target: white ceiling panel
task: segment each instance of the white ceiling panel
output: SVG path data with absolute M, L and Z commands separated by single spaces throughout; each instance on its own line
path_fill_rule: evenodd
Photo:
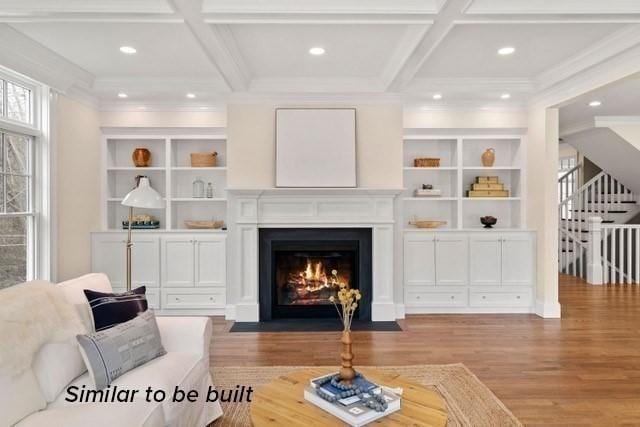
M 25 23 L 12 26 L 38 42 L 90 72 L 97 78 L 119 76 L 134 77 L 171 77 L 218 76 L 216 69 L 208 59 L 184 24 L 128 23 Z M 132 46 L 138 50 L 135 55 L 123 55 L 118 48 L 123 45 Z
M 203 12 L 208 13 L 301 13 L 431 13 L 436 14 L 445 0 L 271 0 L 267 1 L 261 0 L 203 0 Z
M 456 25 L 418 72 L 418 77 L 474 77 L 481 78 L 488 77 L 499 78 L 504 77 L 531 78 L 587 48 L 597 41 L 621 28 L 619 24 L 535 24 L 521 25 L 505 24 L 495 25 L 476 24 L 472 25 Z M 516 52 L 508 56 L 497 55 L 498 48 L 512 46 L 516 48 Z
M 257 78 L 375 78 L 380 77 L 405 38 L 409 25 L 371 25 L 367 24 L 349 25 L 336 24 L 330 25 L 287 25 L 261 24 L 259 25 L 230 25 L 232 35 L 252 75 Z M 309 55 L 309 49 L 316 46 L 324 48 L 327 52 L 321 56 Z
M 484 13 L 507 14 L 512 13 L 517 14 L 521 13 L 526 14 L 603 14 L 628 13 L 640 13 L 640 1 L 636 0 L 521 0 L 474 0 L 466 13 Z
M 19 14 L 65 13 L 169 13 L 173 12 L 167 0 L 0 0 L 0 15 Z

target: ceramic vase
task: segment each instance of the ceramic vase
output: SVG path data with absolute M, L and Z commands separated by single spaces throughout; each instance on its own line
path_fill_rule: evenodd
M 350 384 L 356 376 L 356 373 L 353 367 L 352 359 L 353 360 L 351 331 L 343 331 L 341 341 L 342 345 L 341 362 L 341 368 L 339 372 L 340 378 L 344 383 Z
M 132 158 L 133 162 L 136 167 L 146 167 L 150 166 L 151 162 L 151 153 L 148 149 L 144 148 L 137 148 L 133 151 Z
M 494 165 L 495 159 L 495 149 L 491 148 L 487 148 L 481 157 L 482 163 L 484 167 L 491 167 Z

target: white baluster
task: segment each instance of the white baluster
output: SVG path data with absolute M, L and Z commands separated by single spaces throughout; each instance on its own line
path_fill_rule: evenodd
M 603 263 L 601 251 L 602 243 L 602 218 L 598 217 L 590 217 L 589 220 L 588 246 L 587 259 L 587 282 L 591 284 L 598 285 L 603 284 Z
M 627 277 L 627 284 L 632 284 L 632 242 L 631 234 L 632 228 L 625 228 L 625 232 L 627 241 L 627 262 L 626 266 L 625 273 Z

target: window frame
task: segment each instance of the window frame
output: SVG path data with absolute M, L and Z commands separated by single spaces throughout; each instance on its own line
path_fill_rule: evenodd
M 51 178 L 52 174 L 50 154 L 50 88 L 27 77 L 0 66 L 0 78 L 3 82 L 4 88 L 2 101 L 5 107 L 3 114 L 0 118 L 0 132 L 10 134 L 26 136 L 31 138 L 29 153 L 29 179 L 28 212 L 14 213 L 0 213 L 0 218 L 15 217 L 29 217 L 27 231 L 27 253 L 26 280 L 51 280 L 54 275 L 52 253 L 52 234 L 53 230 Z M 8 118 L 7 97 L 7 81 L 20 85 L 31 91 L 30 109 L 29 114 L 31 121 L 28 123 Z

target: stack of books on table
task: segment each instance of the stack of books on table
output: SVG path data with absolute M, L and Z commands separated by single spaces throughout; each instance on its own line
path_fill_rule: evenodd
M 363 396 L 365 399 L 371 395 L 375 395 L 382 394 L 388 406 L 384 412 L 379 412 L 366 406 L 363 401 L 357 395 L 337 400 L 333 403 L 326 400 L 318 395 L 317 389 L 321 388 L 326 393 L 330 395 L 339 395 L 341 391 L 333 386 L 328 382 L 323 383 L 321 380 L 327 376 L 311 379 L 310 384 L 305 390 L 304 395 L 306 400 L 340 419 L 351 426 L 360 427 L 379 419 L 399 410 L 401 401 L 400 397 L 374 383 L 369 382 L 364 377 L 359 377 L 354 380 L 354 384 L 361 389 L 366 391 Z

